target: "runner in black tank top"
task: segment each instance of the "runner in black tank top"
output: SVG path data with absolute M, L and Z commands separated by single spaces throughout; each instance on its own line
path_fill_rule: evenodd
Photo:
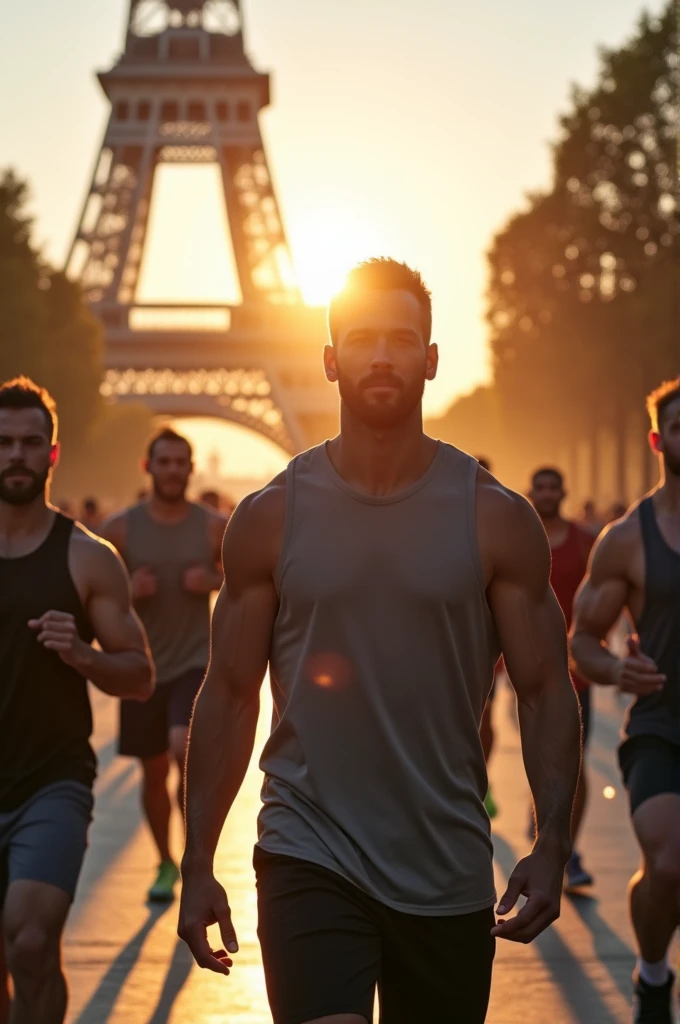
M 615 685 L 635 696 L 627 717 L 619 758 L 630 801 L 633 825 L 645 860 L 630 888 L 631 914 L 640 952 L 636 975 L 635 1024 L 671 1024 L 675 1021 L 673 991 L 675 978 L 668 965 L 668 948 L 680 920 L 680 379 L 661 386 L 647 401 L 652 421 L 651 442 L 661 461 L 661 485 L 602 536 L 594 552 L 589 578 L 577 601 L 572 651 L 582 674 L 596 683 Z M 625 609 L 638 630 L 625 660 L 616 659 L 606 648 L 606 637 Z
M 96 760 L 89 742 L 92 720 L 86 679 L 108 694 L 146 699 L 153 692 L 152 670 L 142 629 L 130 608 L 129 585 L 124 569 L 113 550 L 46 503 L 46 490 L 57 456 L 55 407 L 49 396 L 25 378 L 0 386 L 0 910 L 5 938 L 6 964 L 0 953 L 0 1020 L 6 1020 L 9 999 L 8 972 L 13 976 L 12 1024 L 62 1021 L 66 1010 L 66 988 L 60 965 L 61 934 L 74 893 L 87 843 Z M 102 651 L 94 651 L 90 643 L 96 636 Z

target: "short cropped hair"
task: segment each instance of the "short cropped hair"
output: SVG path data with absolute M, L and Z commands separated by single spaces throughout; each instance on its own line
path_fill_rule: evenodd
M 53 445 L 56 441 L 58 432 L 58 420 L 56 404 L 50 393 L 45 389 L 26 376 L 20 376 L 0 384 L 0 409 L 28 409 L 33 408 L 41 410 L 47 422 L 50 440 Z
M 680 398 L 680 377 L 666 381 L 648 395 L 646 402 L 647 410 L 650 417 L 652 428 L 655 432 L 658 432 L 661 418 L 664 411 L 676 398 Z
M 153 458 L 155 452 L 155 448 L 158 443 L 163 441 L 178 442 L 185 444 L 188 450 L 189 458 L 193 460 L 193 447 L 186 437 L 178 433 L 173 428 L 165 427 L 158 430 L 150 439 L 147 446 L 147 459 L 149 460 Z
M 426 286 L 420 273 L 404 263 L 384 256 L 370 259 L 357 265 L 348 275 L 342 288 L 331 300 L 328 313 L 328 325 L 331 341 L 336 345 L 339 337 L 339 320 L 343 312 L 350 307 L 358 294 L 374 291 L 390 291 L 401 290 L 409 292 L 419 301 L 423 316 L 423 324 L 426 344 L 430 343 L 432 331 L 432 306 L 431 293 Z
M 536 485 L 538 478 L 545 475 L 549 475 L 555 478 L 562 489 L 564 486 L 564 476 L 562 472 L 556 468 L 551 466 L 543 466 L 534 471 L 531 478 L 532 487 Z

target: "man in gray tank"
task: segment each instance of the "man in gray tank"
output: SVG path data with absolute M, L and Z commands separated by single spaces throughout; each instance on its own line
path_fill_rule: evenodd
M 152 699 L 144 705 L 129 701 L 121 702 L 119 753 L 140 758 L 143 772 L 142 805 L 161 859 L 157 877 L 148 894 L 150 901 L 172 900 L 179 871 L 170 851 L 169 832 L 172 806 L 167 787 L 171 756 L 180 772 L 178 803 L 183 811 L 183 785 L 188 729 L 195 698 L 203 680 L 209 656 L 210 594 L 221 586 L 221 546 L 226 520 L 213 509 L 187 501 L 186 491 L 193 468 L 191 446 L 187 440 L 170 429 L 163 429 L 149 443 L 146 465 L 152 484 L 151 497 L 110 519 L 102 533 L 119 550 L 130 572 L 135 608 L 146 629 L 157 672 L 158 686 Z
M 500 485 L 469 456 L 422 433 L 422 400 L 425 383 L 437 374 L 437 348 L 431 342 L 431 298 L 418 273 L 392 260 L 373 260 L 358 267 L 331 305 L 324 369 L 341 392 L 340 436 L 293 459 L 286 472 L 238 507 L 226 532 L 223 557 L 225 579 L 214 614 L 211 663 L 194 715 L 188 756 L 187 823 L 180 930 L 200 966 L 227 975 L 238 947 L 225 890 L 213 876 L 213 857 L 223 823 L 246 773 L 254 742 L 261 682 L 270 666 L 274 705 L 273 729 L 261 759 L 265 778 L 255 861 L 258 887 L 259 932 L 274 1024 L 359 1024 L 372 1020 L 375 987 L 379 985 L 384 1024 L 457 1021 L 480 1024 L 486 1017 L 496 936 L 528 943 L 559 916 L 563 869 L 570 852 L 570 817 L 580 763 L 579 714 L 569 675 L 564 619 L 549 584 L 550 554 L 544 531 L 529 502 Z M 497 909 L 502 919 L 496 923 L 490 827 L 483 803 L 488 784 L 478 727 L 501 649 L 518 699 L 523 752 L 536 805 L 539 832 L 531 854 L 518 864 Z M 224 949 L 211 950 L 205 929 L 218 922 Z M 506 918 L 522 894 L 529 898 L 516 917 Z

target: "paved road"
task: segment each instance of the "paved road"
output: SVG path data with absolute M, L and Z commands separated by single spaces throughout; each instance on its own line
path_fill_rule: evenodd
M 237 964 L 229 980 L 195 969 L 185 948 L 175 937 L 176 908 L 149 911 L 142 899 L 153 873 L 154 855 L 138 813 L 137 774 L 134 764 L 114 757 L 115 709 L 111 700 L 95 696 L 96 740 L 102 762 L 92 843 L 66 940 L 66 961 L 71 984 L 70 1024 L 270 1024 L 256 933 L 254 883 L 250 864 L 258 802 L 259 774 L 253 763 L 218 850 L 218 873 L 228 889 L 241 946 Z M 561 921 L 530 948 L 505 943 L 499 947 L 488 1024 L 621 1024 L 630 1020 L 630 977 L 634 959 L 625 908 L 625 888 L 637 859 L 615 763 L 614 749 L 622 712 L 613 694 L 598 692 L 595 735 L 590 760 L 592 796 L 583 847 L 598 884 L 593 899 L 565 900 Z M 528 790 L 520 756 L 511 695 L 505 690 L 497 701 L 498 742 L 492 768 L 493 787 L 501 809 L 494 828 L 499 893 L 516 860 L 527 852 Z M 264 706 L 257 749 L 267 729 L 269 706 Z M 606 800 L 603 791 L 608 786 L 615 787 L 615 798 Z M 177 822 L 177 851 L 180 845 L 180 828 Z

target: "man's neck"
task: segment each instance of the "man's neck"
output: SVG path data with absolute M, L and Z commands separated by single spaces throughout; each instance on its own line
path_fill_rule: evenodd
M 0 501 L 0 535 L 6 542 L 39 535 L 48 529 L 56 510 L 47 503 L 45 495 L 41 495 L 33 501 L 24 505 L 14 505 Z
M 381 497 L 396 493 L 418 480 L 428 470 L 437 449 L 437 442 L 423 433 L 422 412 L 419 407 L 410 418 L 402 424 L 385 430 L 372 429 L 360 421 L 343 406 L 341 410 L 341 433 L 328 445 L 328 454 L 336 470 L 346 482 L 369 495 L 376 497 Z
M 558 513 L 557 515 L 546 517 L 541 516 L 541 520 L 547 535 L 551 542 L 556 541 L 558 542 L 565 537 L 569 527 L 569 522 Z
M 670 514 L 680 514 L 680 476 L 668 471 L 662 464 L 660 485 L 654 493 L 654 500 L 656 508 L 660 512 Z
M 189 503 L 185 496 L 176 501 L 167 501 L 160 496 L 154 493 L 147 501 L 147 506 L 150 516 L 160 522 L 175 523 L 180 522 L 186 517 Z

